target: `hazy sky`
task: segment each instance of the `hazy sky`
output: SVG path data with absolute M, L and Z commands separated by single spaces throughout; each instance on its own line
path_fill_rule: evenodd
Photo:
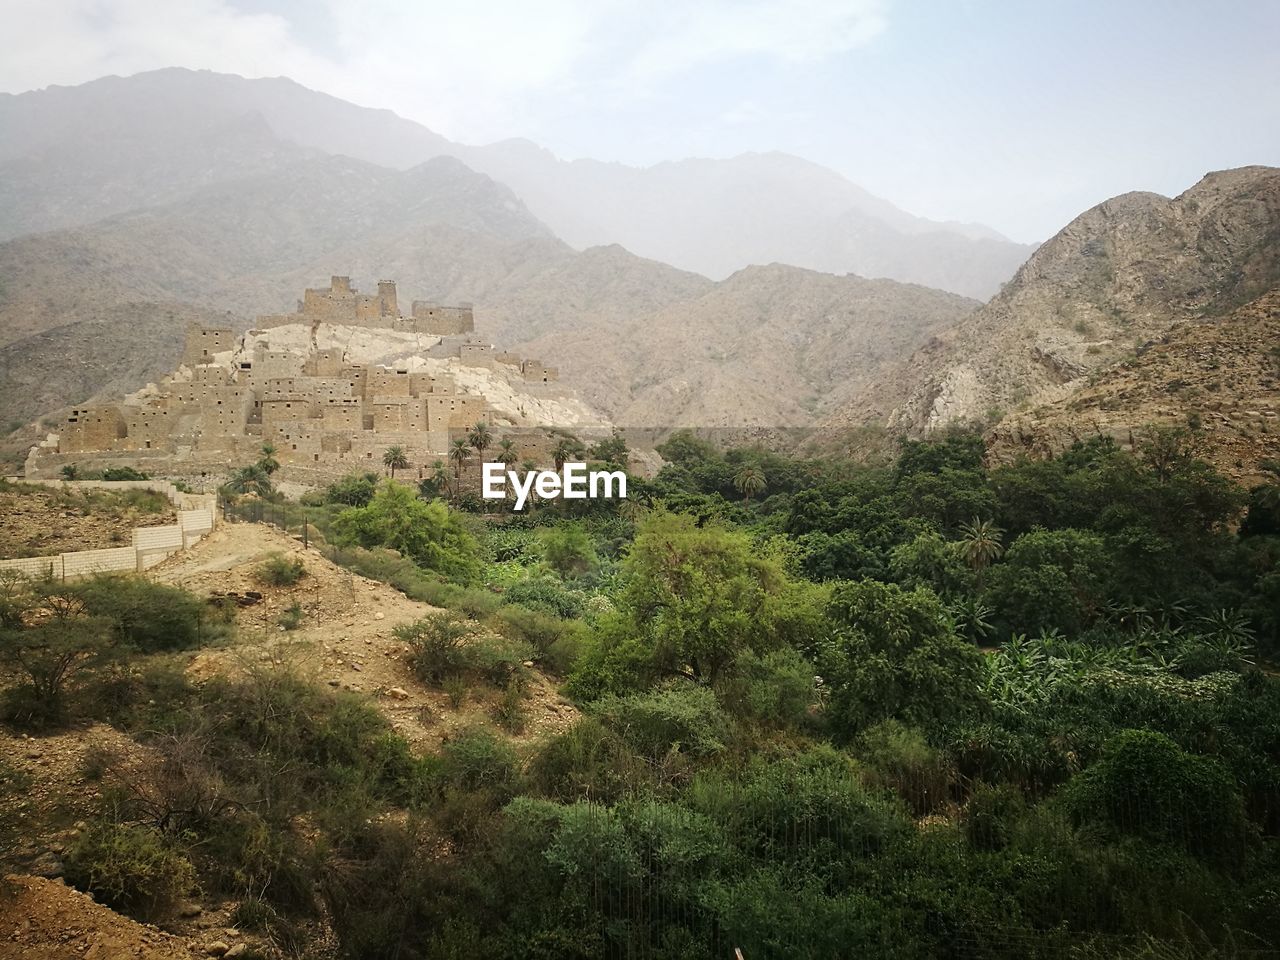
M 826 164 L 911 212 L 935 218 L 982 221 L 1020 240 L 1043 240 L 1081 210 L 1113 194 L 1136 189 L 1179 193 L 1208 170 L 1253 163 L 1280 165 L 1280 5 L 1276 0 L 1111 0 L 907 1 L 903 0 L 451 0 L 0 0 L 8 41 L 0 63 L 0 90 L 14 92 L 175 65 L 260 76 L 281 75 L 363 105 L 387 107 L 465 143 L 524 136 L 560 154 L 644 164 L 690 156 L 728 156 L 750 150 L 786 150 Z

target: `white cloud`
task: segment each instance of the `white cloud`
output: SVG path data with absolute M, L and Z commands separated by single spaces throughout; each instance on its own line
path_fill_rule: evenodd
M 299 38 L 308 35 L 277 13 L 252 12 L 252 0 L 135 0 L 0 0 L 11 43 L 0 63 L 0 89 L 14 92 L 58 83 L 74 85 L 106 74 L 127 74 L 172 65 L 211 69 L 251 76 L 289 76 L 304 84 L 368 106 L 387 106 L 455 138 L 481 140 L 538 129 L 536 112 L 545 105 L 638 100 L 655 85 L 690 70 L 747 55 L 789 63 L 811 61 L 846 52 L 871 40 L 885 28 L 884 0 L 691 0 L 675 5 L 643 0 L 490 0 L 484 3 L 326 0 L 325 23 L 333 29 L 328 50 L 312 50 Z

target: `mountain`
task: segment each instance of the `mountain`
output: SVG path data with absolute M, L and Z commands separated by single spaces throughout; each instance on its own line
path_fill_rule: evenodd
M 1258 464 L 1267 459 L 1280 460 L 1280 291 L 1275 290 L 1219 318 L 1181 325 L 1092 380 L 1069 397 L 1035 407 L 1028 412 L 1006 418 L 991 431 L 988 444 L 995 460 L 1007 460 L 1027 452 L 1034 456 L 1053 456 L 1078 440 L 1096 436 L 1112 437 L 1123 445 L 1134 445 L 1151 425 L 1188 427 L 1193 448 L 1226 474 L 1247 485 L 1264 480 Z
M 926 284 L 981 298 L 991 296 L 1032 250 L 981 226 L 934 222 L 911 216 L 824 167 L 781 153 L 751 154 L 720 160 L 686 160 L 639 168 L 590 160 L 562 161 L 527 141 L 505 141 L 481 147 L 456 144 L 389 111 L 359 107 L 280 78 L 258 80 L 172 68 L 124 78 L 109 77 L 76 87 L 55 87 L 19 95 L 0 95 L 0 239 L 41 231 L 86 225 L 112 214 L 174 202 L 213 185 L 278 172 L 314 156 L 342 156 L 404 171 L 447 154 L 511 187 L 535 217 L 576 249 L 618 243 L 640 255 L 719 280 L 748 265 L 783 262 L 807 268 Z
M 1280 169 L 1248 167 L 1212 173 L 1173 200 L 1153 193 L 1132 193 L 1113 198 L 1083 213 L 1038 250 L 998 295 L 982 308 L 899 363 L 886 368 L 842 410 L 830 417 L 827 429 L 879 421 L 914 435 L 955 423 L 989 420 L 1072 396 L 1095 373 L 1106 369 L 1179 325 L 1221 316 L 1280 285 Z
M 504 346 L 552 364 L 593 405 L 623 424 L 779 425 L 801 422 L 868 376 L 877 364 L 902 355 L 980 304 L 955 295 L 892 281 L 830 276 L 783 265 L 749 268 L 720 283 L 609 246 L 576 251 L 552 235 L 506 187 L 446 156 L 400 173 L 344 157 L 314 156 L 277 171 L 205 188 L 183 200 L 124 213 L 89 226 L 22 237 L 0 245 L 0 402 L 12 417 L 25 419 L 71 403 L 135 389 L 176 363 L 184 324 L 191 319 L 244 328 L 258 315 L 290 309 L 298 290 L 344 273 L 366 290 L 379 278 L 397 279 L 402 300 L 474 301 L 478 330 Z
M 456 147 L 454 153 L 470 165 L 513 187 L 533 212 L 571 245 L 580 247 L 617 242 L 636 253 L 720 280 L 745 266 L 781 262 L 827 272 L 889 278 L 931 286 L 985 299 L 995 293 L 1035 248 L 1014 243 L 981 226 L 934 222 L 911 216 L 824 167 L 783 153 L 747 154 L 729 159 L 690 159 L 643 168 L 587 160 L 565 161 L 527 141 L 508 141 L 486 147 Z
M 526 342 L 525 351 L 555 356 L 585 392 L 618 423 L 634 427 L 769 428 L 803 426 L 844 399 L 884 363 L 892 361 L 978 307 L 978 302 L 937 290 L 890 281 L 836 276 L 775 264 L 744 269 L 693 298 L 677 301 L 625 323 L 564 330 Z

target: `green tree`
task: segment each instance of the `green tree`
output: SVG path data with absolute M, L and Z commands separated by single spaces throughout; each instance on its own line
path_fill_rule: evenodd
M 713 682 L 743 648 L 762 652 L 775 644 L 774 607 L 770 601 L 785 591 L 789 584 L 779 563 L 763 555 L 747 536 L 711 525 L 699 527 L 691 516 L 656 512 L 641 524 L 623 568 L 622 609 L 660 670 L 687 675 L 699 681 Z
M 0 632 L 0 652 L 5 660 L 23 679 L 19 685 L 6 691 L 1 706 L 6 718 L 22 726 L 33 728 L 52 727 L 67 721 L 65 690 L 76 675 L 103 661 L 113 649 L 110 626 L 106 620 L 80 617 L 66 620 L 55 618 L 36 627 Z
M 893 584 L 868 581 L 843 584 L 834 589 L 828 610 L 836 629 L 818 645 L 814 662 L 829 692 L 832 725 L 840 736 L 848 738 L 876 721 L 893 718 L 929 729 L 975 713 L 981 708 L 982 654 L 970 643 L 956 635 L 944 608 L 933 593 L 920 587 L 909 592 Z
M 485 450 L 492 446 L 493 438 L 489 425 L 484 421 L 478 421 L 468 433 L 467 442 L 476 452 L 479 459 L 483 462 Z
M 391 478 L 394 479 L 394 474 L 397 469 L 407 469 L 409 466 L 409 460 L 403 448 L 398 445 L 393 445 L 386 450 L 382 459 L 384 465 L 389 469 Z
M 261 445 L 260 452 L 260 457 L 256 465 L 269 477 L 279 470 L 280 466 L 278 460 L 274 457 L 277 451 L 275 445 L 269 442 L 265 442 Z
M 539 543 L 544 561 L 563 578 L 581 577 L 592 572 L 599 563 L 592 540 L 578 524 L 560 524 L 540 531 Z
M 345 509 L 333 522 L 333 538 L 340 545 L 357 545 L 367 548 L 386 547 L 398 551 L 423 567 L 464 582 L 477 579 L 480 569 L 478 544 L 454 513 L 440 500 L 428 502 L 418 498 L 412 488 L 394 481 L 383 482 L 368 506 Z
M 509 470 L 519 459 L 513 439 L 509 437 L 503 437 L 498 444 L 498 454 L 500 462 Z
M 1003 554 L 1002 531 L 992 520 L 983 520 L 975 517 L 972 522 L 961 525 L 961 549 L 966 560 L 977 575 L 980 588 L 983 575 L 987 568 Z
M 462 470 L 469 456 L 470 446 L 465 438 L 454 438 L 449 449 L 449 458 L 454 466 L 454 493 L 455 497 L 460 496 L 461 488 L 461 478 Z
M 77 465 L 73 464 L 66 464 L 61 469 L 61 474 L 64 480 L 70 481 L 74 481 L 78 479 L 79 471 Z
M 992 570 L 986 597 L 1002 622 L 1012 632 L 1033 634 L 1056 628 L 1069 635 L 1077 633 L 1092 622 L 1105 603 L 1112 565 L 1106 545 L 1100 536 L 1088 531 L 1062 529 L 1058 530 L 1036 530 L 1019 537 L 1010 547 L 1002 563 Z
M 750 501 L 763 492 L 766 488 L 766 479 L 763 473 L 758 467 L 749 464 L 744 466 L 734 475 L 733 482 L 734 487 L 743 497 L 744 501 Z
M 1115 833 L 1183 846 L 1193 852 L 1234 863 L 1243 861 L 1246 822 L 1239 790 L 1229 771 L 1214 759 L 1185 752 L 1164 734 L 1147 730 L 1125 730 L 1108 740 L 1101 759 L 1067 784 L 1063 800 L 1077 822 L 1095 824 Z
M 561 436 L 553 448 L 553 458 L 556 471 L 562 471 L 565 462 L 576 461 L 585 454 L 585 446 L 581 440 L 572 436 Z
M 274 487 L 269 474 L 262 468 L 261 464 L 256 463 L 236 469 L 224 489 L 235 496 L 252 495 L 267 499 L 274 495 Z

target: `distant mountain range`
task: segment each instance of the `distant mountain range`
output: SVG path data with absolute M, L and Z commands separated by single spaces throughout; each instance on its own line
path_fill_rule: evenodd
M 109 215 L 179 199 L 207 186 L 283 169 L 308 155 L 340 155 L 401 171 L 449 154 L 510 187 L 534 216 L 573 248 L 619 243 L 634 253 L 719 280 L 749 265 L 780 262 L 812 269 L 920 283 L 984 299 L 995 292 L 1032 250 L 981 226 L 933 222 L 907 214 L 825 168 L 786 154 L 751 154 L 723 160 L 686 160 L 639 168 L 590 160 L 562 161 L 527 141 L 512 140 L 481 147 L 457 144 L 388 111 L 361 108 L 281 78 L 258 80 L 172 68 L 126 78 L 110 77 L 79 86 L 0 96 L 0 239 L 36 231 L 84 225 Z
M 1240 360 L 1273 325 L 1280 274 L 1280 170 L 1260 166 L 1213 173 L 1177 198 L 1128 193 L 1087 210 L 1037 250 L 1013 244 L 984 228 L 920 221 L 813 163 L 779 154 L 675 162 L 642 169 L 585 161 L 563 162 L 526 141 L 464 147 L 387 111 L 359 108 L 282 79 L 257 81 L 180 69 L 0 98 L 0 255 L 0 402 L 10 426 L 87 399 L 119 396 L 172 368 L 187 320 L 247 327 L 256 315 L 291 309 L 297 290 L 345 273 L 367 290 L 378 279 L 397 279 L 403 299 L 475 302 L 478 328 L 506 346 L 556 365 L 587 401 L 621 424 L 749 429 L 817 425 L 825 438 L 864 436 L 868 425 L 917 436 L 955 424 L 986 423 L 999 453 L 1054 451 L 1083 431 L 1124 435 L 1148 417 L 1168 423 L 1185 407 L 1203 423 L 1244 410 L 1252 441 L 1219 445 L 1216 456 L 1245 473 L 1263 456 L 1279 456 L 1269 397 L 1278 379 L 1269 359 Z M 1196 364 L 1219 355 L 1248 368 L 1241 377 L 1209 377 Z M 1154 383 L 1176 398 L 1187 383 L 1222 396 L 1214 402 L 1164 403 Z M 1241 390 L 1264 394 L 1253 407 Z
M 0 245 L 0 405 L 19 418 L 136 388 L 174 366 L 187 318 L 246 327 L 260 314 L 291 309 L 298 290 L 341 272 L 369 290 L 378 278 L 396 278 L 404 298 L 475 303 L 478 328 L 500 343 L 560 366 L 566 382 L 618 422 L 651 425 L 776 425 L 806 421 L 884 360 L 903 354 L 980 304 L 954 294 L 891 281 L 836 277 L 789 266 L 753 267 L 719 283 L 630 253 L 617 245 L 574 251 L 534 218 L 508 188 L 446 156 L 400 172 L 344 157 L 318 155 L 295 160 L 281 170 L 214 183 L 177 200 L 132 210 L 81 227 L 27 235 Z

